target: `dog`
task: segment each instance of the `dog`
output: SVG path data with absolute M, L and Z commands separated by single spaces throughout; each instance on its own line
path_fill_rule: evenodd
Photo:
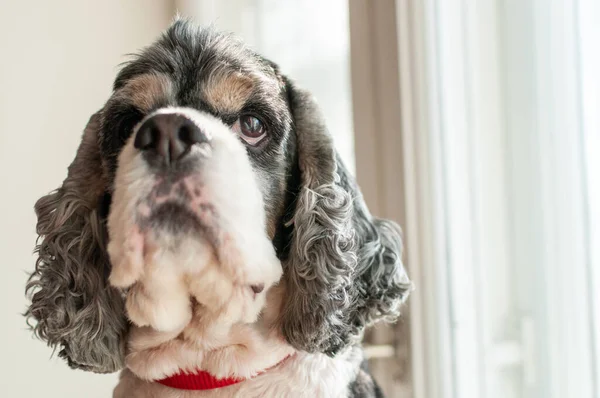
M 26 289 L 31 302 L 26 314 L 34 333 L 59 351 L 70 367 L 99 373 L 122 372 L 113 397 L 193 398 L 198 397 L 382 397 L 381 391 L 367 369 L 360 342 L 365 328 L 379 321 L 395 321 L 412 287 L 402 263 L 401 230 L 394 222 L 370 215 L 357 185 L 337 154 L 315 98 L 282 73 L 276 64 L 258 55 L 233 36 L 179 18 L 155 42 L 122 67 L 114 83 L 112 97 L 89 119 L 76 155 L 61 187 L 37 201 L 37 262 Z

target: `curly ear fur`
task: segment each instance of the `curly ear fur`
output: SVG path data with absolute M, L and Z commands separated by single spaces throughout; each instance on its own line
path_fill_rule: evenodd
M 75 159 L 68 169 L 68 175 L 59 189 L 39 199 L 36 204 L 38 242 L 36 246 L 38 257 L 35 268 L 25 289 L 32 302 L 26 313 L 28 323 L 38 337 L 54 347 L 61 346 L 59 356 L 67 360 L 71 367 L 102 373 L 115 372 L 123 366 L 123 338 L 126 328 L 122 299 L 117 291 L 107 285 L 106 280 L 109 264 L 105 249 L 106 227 L 98 212 L 99 204 L 107 189 L 103 174 L 97 134 L 101 117 L 98 112 L 90 120 L 85 130 Z
M 400 228 L 391 221 L 374 218 L 369 213 L 359 190 L 337 155 L 317 104 L 309 94 L 287 81 L 290 106 L 293 114 L 297 144 L 301 186 L 296 200 L 289 257 L 285 265 L 284 277 L 288 291 L 282 318 L 283 331 L 288 341 L 296 347 L 310 352 L 322 352 L 333 355 L 359 340 L 365 327 L 379 320 L 393 321 L 399 314 L 399 306 L 406 298 L 411 286 L 401 261 L 402 246 Z

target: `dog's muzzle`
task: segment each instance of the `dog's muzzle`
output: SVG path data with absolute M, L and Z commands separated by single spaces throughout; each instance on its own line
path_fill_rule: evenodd
M 194 109 L 173 107 L 158 109 L 140 122 L 120 154 L 115 178 L 113 199 L 108 219 L 109 241 L 107 249 L 113 266 L 109 280 L 113 287 L 128 289 L 126 307 L 129 319 L 138 326 L 148 326 L 161 331 L 181 330 L 192 318 L 192 302 L 199 303 L 200 307 L 214 314 L 221 314 L 231 321 L 254 322 L 264 304 L 267 289 L 279 280 L 283 271 L 265 227 L 266 219 L 261 190 L 245 146 L 230 127 L 211 115 Z

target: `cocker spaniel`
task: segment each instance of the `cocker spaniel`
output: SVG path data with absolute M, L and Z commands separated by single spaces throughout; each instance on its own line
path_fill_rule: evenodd
M 354 181 L 339 158 L 315 100 L 281 72 L 277 65 L 259 56 L 231 36 L 178 19 L 156 42 L 123 67 L 115 80 L 113 95 L 90 119 L 63 186 L 36 202 L 39 259 L 26 289 L 32 301 L 27 314 L 36 335 L 55 348 L 71 367 L 101 373 L 123 370 L 113 397 L 373 397 L 382 395 L 365 366 L 360 343 L 364 328 L 379 320 L 395 320 L 411 286 L 402 264 L 400 230 L 396 223 L 371 216 Z

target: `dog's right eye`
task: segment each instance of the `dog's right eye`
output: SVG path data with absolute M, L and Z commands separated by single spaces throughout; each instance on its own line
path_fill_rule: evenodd
M 105 113 L 105 120 L 104 124 L 107 138 L 113 141 L 114 145 L 118 147 L 122 146 L 131 135 L 135 126 L 144 117 L 143 113 L 133 106 L 124 106 L 120 104 L 109 107 Z
M 263 123 L 256 117 L 252 115 L 247 114 L 245 115 L 241 115 L 234 124 L 232 128 L 244 141 L 250 145 L 255 146 L 262 142 L 266 135 L 266 129 Z
M 144 116 L 142 112 L 132 106 L 124 106 L 121 104 L 114 104 L 106 108 L 104 115 L 102 149 L 104 154 L 109 158 L 116 157 L 119 152 L 127 140 L 131 135 L 135 126 Z
M 135 108 L 130 108 L 124 111 L 119 115 L 118 124 L 116 131 L 121 141 L 124 143 L 131 135 L 135 126 L 143 119 L 144 114 Z

